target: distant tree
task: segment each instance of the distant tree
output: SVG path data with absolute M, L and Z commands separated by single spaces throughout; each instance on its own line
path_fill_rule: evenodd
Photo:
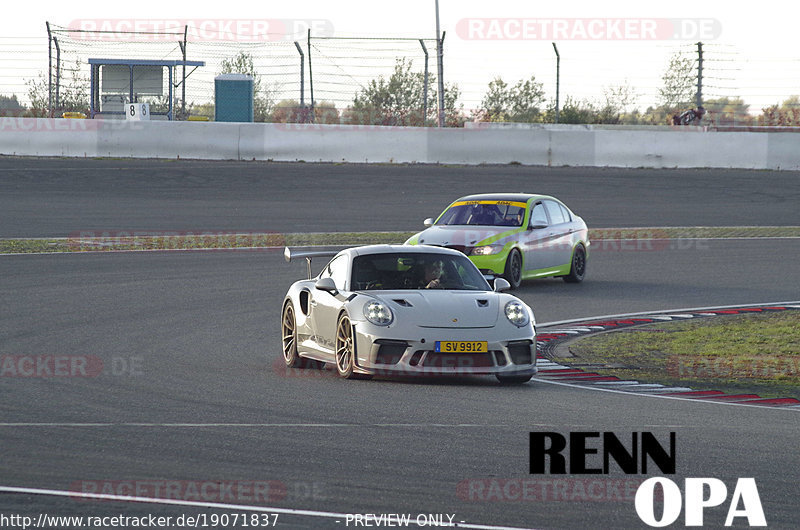
M 81 64 L 79 59 L 76 59 L 74 66 L 70 71 L 69 78 L 65 85 L 63 82 L 65 78 L 63 72 L 61 76 L 62 84 L 60 91 L 58 104 L 60 108 L 56 109 L 61 112 L 81 112 L 88 116 L 89 112 L 89 102 L 90 82 L 84 68 Z
M 301 106 L 297 100 L 280 100 L 273 108 L 271 121 L 275 123 L 303 123 L 308 121 L 309 107 L 307 106 Z
M 261 75 L 257 74 L 255 68 L 252 54 L 242 51 L 240 51 L 236 56 L 224 59 L 221 63 L 219 74 L 238 73 L 247 75 L 253 78 L 254 106 L 254 121 L 259 122 L 263 122 L 268 121 L 273 110 L 274 104 L 273 91 L 268 88 L 262 81 Z
M 662 106 L 650 106 L 639 117 L 638 124 L 645 125 L 667 125 L 672 123 L 672 117 L 677 109 L 669 108 Z
M 462 104 L 458 102 L 460 98 L 460 90 L 456 84 L 444 83 L 444 94 L 443 98 L 445 115 L 444 124 L 445 127 L 463 127 L 467 117 Z M 429 125 L 434 125 L 438 122 L 429 120 Z M 434 106 L 433 111 L 434 117 L 436 114 L 436 106 Z M 434 90 L 434 97 L 436 97 L 436 93 Z
M 194 102 L 190 102 L 187 107 L 187 116 L 203 116 L 213 120 L 215 115 L 215 106 L 213 102 L 204 103 L 200 104 L 195 104 Z
M 481 121 L 504 122 L 518 122 L 527 123 L 541 121 L 542 113 L 542 106 L 545 102 L 543 84 L 536 81 L 534 75 L 528 79 L 519 81 L 512 88 L 499 76 L 490 82 L 478 110 L 473 112 L 473 118 Z
M 27 110 L 27 108 L 19 102 L 16 95 L 7 96 L 3 95 L 0 95 L 0 116 L 23 116 Z
M 528 80 L 521 80 L 511 89 L 511 113 L 514 120 L 521 122 L 532 122 L 537 121 L 541 113 L 541 107 L 545 100 L 544 95 L 543 84 L 536 81 L 535 76 L 531 76 Z
M 758 117 L 757 121 L 759 125 L 770 126 L 800 126 L 800 96 L 794 95 L 786 99 L 779 105 L 773 105 L 762 109 L 762 114 Z
M 658 90 L 659 98 L 659 104 L 667 113 L 692 107 L 696 89 L 697 79 L 694 60 L 680 53 L 675 53 L 670 58 L 667 69 L 662 76 L 663 86 Z
M 559 123 L 570 124 L 590 124 L 597 123 L 598 117 L 598 109 L 590 101 L 579 101 L 567 95 L 560 109 L 559 116 Z
M 608 87 L 604 89 L 604 103 L 598 111 L 597 123 L 610 124 L 634 124 L 639 115 L 635 117 L 630 115 L 638 97 L 632 87 L 628 83 L 621 85 Z
M 34 117 L 46 117 L 48 113 L 48 106 L 52 99 L 53 115 L 58 118 L 65 112 L 80 112 L 89 115 L 89 79 L 83 72 L 82 66 L 78 58 L 73 68 L 68 69 L 69 75 L 65 75 L 63 65 L 58 76 L 53 76 L 52 94 L 49 94 L 50 87 L 48 81 L 41 72 L 36 79 L 27 80 L 28 92 L 28 97 L 31 103 L 29 114 Z M 59 86 L 55 87 L 58 79 Z
M 412 61 L 401 58 L 396 61 L 394 71 L 387 79 L 382 76 L 372 80 L 356 94 L 352 104 L 345 109 L 342 118 L 342 123 L 399 126 L 415 126 L 434 125 L 437 119 L 438 95 L 435 76 L 429 75 L 428 85 L 427 114 L 425 116 L 424 91 L 424 72 L 414 71 Z M 455 85 L 445 85 L 444 102 L 447 125 L 452 126 L 463 123 L 463 113 L 457 103 L 459 92 Z
M 340 124 L 340 114 L 334 103 L 323 101 L 315 102 L 314 107 L 314 123 L 319 124 Z
M 277 123 L 311 123 L 310 115 L 311 109 L 309 105 L 301 106 L 297 100 L 282 100 L 276 104 L 272 112 L 271 121 Z M 321 124 L 336 124 L 340 123 L 340 119 L 339 112 L 333 103 L 323 101 L 314 103 L 314 123 Z
M 750 125 L 754 122 L 754 118 L 749 115 L 749 105 L 744 103 L 742 99 L 737 97 L 733 98 L 725 97 L 705 100 L 703 105 L 707 113 L 703 119 L 706 122 L 719 126 Z
M 475 117 L 481 121 L 496 122 L 503 122 L 510 121 L 509 116 L 511 104 L 510 97 L 511 95 L 507 83 L 498 77 L 489 82 L 487 90 L 481 102 L 480 107 L 475 113 Z
M 28 88 L 28 98 L 30 102 L 30 108 L 28 114 L 32 117 L 48 117 L 48 112 L 49 98 L 48 93 L 49 89 L 48 82 L 41 72 L 36 79 L 28 79 L 25 83 Z

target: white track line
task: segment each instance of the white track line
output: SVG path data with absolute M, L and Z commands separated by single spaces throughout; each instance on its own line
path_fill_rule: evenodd
M 0 493 L 25 494 L 102 500 L 154 504 L 232 510 L 313 517 L 337 520 L 340 524 L 348 515 L 355 515 L 346 513 L 258 506 L 252 506 L 235 504 L 177 500 L 173 499 L 163 499 L 105 494 L 89 493 L 44 489 L 0 486 Z M 475 524 L 454 521 L 452 525 L 448 524 L 442 525 L 454 528 L 466 528 L 478 530 L 527 530 L 520 527 L 513 527 Z M 410 519 L 408 525 L 421 526 L 427 526 Z
M 537 329 L 566 325 L 588 321 L 622 319 L 641 316 L 645 317 L 649 316 L 658 320 L 662 320 L 662 315 L 681 318 L 691 318 L 695 315 L 685 314 L 690 312 L 695 313 L 706 311 L 756 307 L 770 307 L 779 306 L 800 309 L 800 301 L 785 301 L 751 304 L 677 309 L 609 315 L 568 320 L 537 324 Z M 561 382 L 549 379 L 544 379 L 540 376 L 532 379 L 542 383 L 590 390 L 623 394 L 630 396 L 644 396 L 654 398 L 670 399 L 697 402 L 715 403 L 721 405 L 746 406 L 773 410 L 778 409 L 800 410 L 800 405 L 788 406 L 774 406 L 754 404 L 749 404 L 745 401 L 741 402 L 730 402 L 711 400 L 704 400 L 680 396 L 671 396 L 668 387 L 658 388 L 663 394 L 648 393 L 607 388 L 603 388 L 597 383 L 592 384 L 588 382 L 583 384 Z M 699 313 L 710 316 L 718 316 L 714 313 Z M 639 387 L 643 391 L 649 385 L 644 384 Z M 556 366 L 547 366 L 552 370 Z M 562 330 L 549 330 L 553 332 Z M 560 364 L 565 368 L 571 368 Z M 624 384 L 627 382 L 617 382 Z
M 91 428 L 137 427 L 156 428 L 236 428 L 241 427 L 264 428 L 359 428 L 366 427 L 383 428 L 387 427 L 416 428 L 424 427 L 431 428 L 461 428 L 514 427 L 509 424 L 446 424 L 424 423 L 405 423 L 341 424 L 331 423 L 327 424 L 313 423 L 187 423 L 177 422 L 173 423 L 121 422 L 47 422 L 43 423 L 29 422 L 0 422 L 0 427 L 68 427 Z
M 795 412 L 800 409 L 800 406 L 774 406 L 755 404 L 747 404 L 747 402 L 728 402 L 693 398 L 682 396 L 672 396 L 668 393 L 663 394 L 641 393 L 622 390 L 618 390 L 578 384 L 546 380 L 536 377 L 531 380 L 541 383 L 583 389 L 593 391 L 613 393 L 629 396 L 636 396 L 654 398 L 678 400 L 699 403 L 706 403 L 719 405 L 736 406 L 742 406 L 772 410 L 791 410 Z
M 663 316 L 672 313 L 681 313 L 729 309 L 755 307 L 788 306 L 795 308 L 800 308 L 795 306 L 800 306 L 800 301 L 785 301 L 781 302 L 774 302 L 718 306 L 661 310 L 597 316 L 592 316 L 566 320 L 542 323 L 537 323 L 536 328 L 545 328 L 589 321 L 615 319 L 621 319 L 634 317 L 651 315 L 656 316 Z M 668 316 L 683 318 L 687 318 L 691 316 L 684 314 L 679 315 L 670 315 Z

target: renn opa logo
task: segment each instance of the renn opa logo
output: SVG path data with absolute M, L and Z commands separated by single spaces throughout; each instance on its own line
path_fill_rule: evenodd
M 652 432 L 631 433 L 630 442 L 626 444 L 612 432 L 571 432 L 568 437 L 558 432 L 530 432 L 530 474 L 608 474 L 614 466 L 626 474 L 646 474 L 650 462 L 663 474 L 672 475 L 676 473 L 676 432 L 671 432 L 664 446 Z M 677 522 L 683 508 L 686 526 L 702 526 L 704 522 L 704 510 L 722 505 L 728 498 L 728 488 L 721 480 L 714 478 L 685 478 L 683 492 L 671 478 L 653 477 L 642 482 L 635 494 L 635 510 L 641 521 L 652 527 L 665 527 Z M 737 518 L 744 518 L 749 526 L 766 526 L 766 519 L 754 477 L 738 478 L 732 494 L 723 526 L 731 526 Z M 655 504 L 656 499 L 663 499 L 663 507 L 658 516 Z

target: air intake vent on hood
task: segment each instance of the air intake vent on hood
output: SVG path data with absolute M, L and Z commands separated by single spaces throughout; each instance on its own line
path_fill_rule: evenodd
M 393 303 L 394 302 L 401 306 L 406 307 L 413 307 L 407 300 L 403 299 L 393 299 Z
M 476 301 L 479 307 L 488 307 L 489 303 L 488 300 L 484 299 L 478 299 Z

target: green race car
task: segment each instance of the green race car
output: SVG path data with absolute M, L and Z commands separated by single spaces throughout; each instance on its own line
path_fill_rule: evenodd
M 584 221 L 556 198 L 544 195 L 513 193 L 494 193 L 465 196 L 451 203 L 437 219 L 428 218 L 423 222 L 428 228 L 408 239 L 405 244 L 416 245 L 421 244 L 453 248 L 466 254 L 483 273 L 503 277 L 516 289 L 522 280 L 547 277 L 560 277 L 569 282 L 580 282 L 584 279 L 589 251 L 588 229 Z

